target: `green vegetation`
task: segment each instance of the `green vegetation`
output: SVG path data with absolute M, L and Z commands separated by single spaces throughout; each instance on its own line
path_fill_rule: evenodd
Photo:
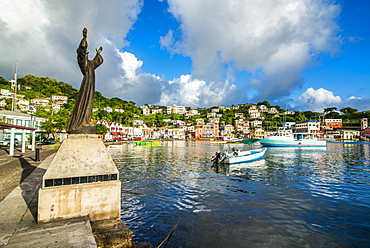
M 98 110 L 93 112 L 92 120 L 105 120 L 109 122 L 116 122 L 121 123 L 125 126 L 132 126 L 133 120 L 143 120 L 150 127 L 158 127 L 172 125 L 164 119 L 179 120 L 195 125 L 197 119 L 203 119 L 206 123 L 208 115 L 213 109 L 215 114 L 220 116 L 220 126 L 228 124 L 235 124 L 235 113 L 242 113 L 250 120 L 248 113 L 249 109 L 253 104 L 234 105 L 229 108 L 221 108 L 217 106 L 209 108 L 197 108 L 198 115 L 187 117 L 181 114 L 172 114 L 168 115 L 166 112 L 166 106 L 149 106 L 149 108 L 156 109 L 162 109 L 162 113 L 157 113 L 144 116 L 141 109 L 137 107 L 135 103 L 131 101 L 126 101 L 116 97 L 112 98 L 105 97 L 99 92 L 95 92 L 94 108 Z M 36 116 L 50 118 L 43 124 L 42 128 L 51 133 L 56 139 L 55 135 L 66 127 L 70 114 L 72 111 L 79 91 L 69 84 L 45 77 L 39 77 L 31 75 L 27 75 L 18 79 L 19 88 L 17 92 L 18 95 L 23 95 L 25 100 L 29 100 L 35 98 L 51 98 L 52 95 L 59 95 L 68 96 L 68 103 L 63 106 L 58 113 L 54 113 L 50 106 L 43 107 L 37 106 Z M 325 108 L 323 113 L 308 111 L 295 111 L 294 114 L 284 114 L 286 111 L 278 106 L 271 106 L 268 101 L 263 101 L 256 104 L 257 108 L 263 104 L 269 109 L 274 107 L 276 112 L 261 111 L 261 118 L 263 118 L 263 128 L 266 130 L 274 130 L 285 122 L 298 122 L 308 120 L 314 120 L 318 121 L 325 118 L 342 119 L 344 125 L 350 126 L 355 125 L 359 126 L 360 119 L 365 117 L 370 118 L 370 112 L 358 112 L 358 110 L 348 107 L 340 109 L 342 114 L 338 113 L 337 108 L 333 107 Z M 5 89 L 10 90 L 10 82 L 0 76 L 0 89 Z M 99 124 L 97 127 L 97 133 L 103 133 L 107 131 Z M 6 99 L 6 104 L 5 109 L 11 109 L 11 99 Z M 187 106 L 187 110 L 192 109 Z

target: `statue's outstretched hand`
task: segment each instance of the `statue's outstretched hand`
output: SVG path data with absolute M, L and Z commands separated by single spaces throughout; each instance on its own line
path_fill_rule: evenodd
M 97 53 L 101 53 L 103 49 L 101 46 L 98 50 L 97 48 L 96 51 Z
M 83 32 L 83 37 L 86 38 L 87 38 L 87 30 L 88 29 L 84 28 L 82 34 Z

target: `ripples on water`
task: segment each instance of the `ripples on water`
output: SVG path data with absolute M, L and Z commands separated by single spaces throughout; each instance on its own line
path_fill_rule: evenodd
M 134 233 L 134 240 L 157 246 L 170 232 L 174 225 L 179 223 L 166 247 L 350 247 L 370 247 L 370 180 L 369 145 L 339 144 L 330 143 L 327 148 L 268 148 L 264 160 L 223 167 L 213 167 L 209 160 L 218 149 L 222 149 L 224 145 L 211 145 L 206 142 L 179 142 L 165 142 L 161 147 L 145 147 L 128 145 L 118 149 L 111 149 L 110 152 L 120 171 L 120 179 L 122 183 L 122 207 L 121 218 Z

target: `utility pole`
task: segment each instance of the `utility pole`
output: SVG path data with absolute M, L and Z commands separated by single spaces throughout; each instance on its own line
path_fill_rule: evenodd
M 15 62 L 15 66 L 14 79 L 9 81 L 11 82 L 11 84 L 12 96 L 13 94 L 12 99 L 12 111 L 15 111 L 16 109 L 16 102 L 17 86 L 17 73 L 18 61 Z

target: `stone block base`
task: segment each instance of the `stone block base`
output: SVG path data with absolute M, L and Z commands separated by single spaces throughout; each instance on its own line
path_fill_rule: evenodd
M 109 219 L 107 220 L 103 220 L 95 221 L 91 222 L 91 225 L 94 237 L 98 247 L 105 247 L 136 248 L 137 247 L 132 240 L 133 232 L 119 219 Z
M 120 218 L 121 201 L 120 203 L 121 187 L 121 183 L 118 179 L 113 181 L 108 181 L 88 183 L 72 185 L 64 185 L 56 187 L 46 187 L 39 190 L 39 195 L 38 222 L 46 222 L 58 219 L 66 219 L 85 216 L 89 216 L 92 221 L 105 219 L 116 218 Z

